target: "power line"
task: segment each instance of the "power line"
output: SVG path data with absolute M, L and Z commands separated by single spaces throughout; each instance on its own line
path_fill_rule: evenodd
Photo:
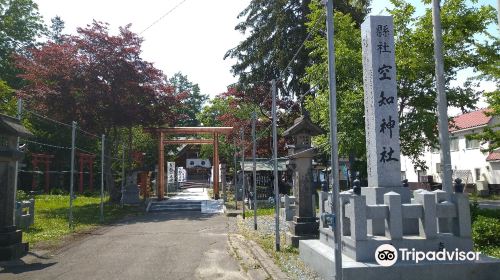
M 138 34 L 141 34 L 143 33 L 153 26 L 159 22 L 164 18 L 171 13 L 185 2 L 188 0 L 183 0 L 180 2 L 159 18 L 143 30 Z
M 54 145 L 38 142 L 25 139 L 22 140 L 28 143 L 35 144 L 43 146 L 52 147 L 52 148 L 65 149 L 69 150 L 72 148 L 68 147 Z
M 77 147 L 75 147 L 75 149 L 85 153 L 95 155 L 95 153 L 90 151 L 88 151 L 84 149 Z
M 23 108 L 23 111 L 25 111 L 40 118 L 50 121 L 57 124 L 71 128 L 73 126 L 53 119 L 49 117 L 43 115 L 34 111 Z M 100 137 L 94 134 L 84 130 L 81 128 L 77 126 L 77 130 L 87 135 L 95 138 L 100 139 Z
M 72 126 L 68 124 L 64 123 L 61 122 L 50 118 L 46 116 L 40 114 L 34 111 L 23 108 L 23 111 L 25 111 L 40 118 L 53 122 L 57 124 L 71 128 Z
M 305 44 L 310 38 L 313 32 L 316 31 L 317 26 L 320 21 L 320 19 L 323 19 L 323 15 L 319 17 L 318 17 L 312 29 L 310 30 L 305 39 L 299 47 L 292 58 L 287 65 L 282 71 L 277 79 L 279 80 L 283 79 L 283 76 L 285 72 L 291 65 L 294 61 L 298 55 L 300 51 L 301 51 Z
M 83 133 L 87 135 L 95 138 L 99 139 L 102 138 L 96 135 L 86 131 L 82 129 L 77 126 L 77 130 L 78 130 Z

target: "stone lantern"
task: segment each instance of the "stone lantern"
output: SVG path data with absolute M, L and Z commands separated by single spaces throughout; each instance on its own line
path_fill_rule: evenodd
M 313 203 L 312 166 L 312 160 L 316 152 L 311 146 L 311 137 L 325 133 L 322 129 L 311 121 L 307 112 L 305 114 L 294 121 L 294 125 L 284 132 L 284 136 L 292 140 L 289 146 L 289 156 L 290 160 L 289 164 L 292 168 L 293 178 L 293 191 L 296 201 L 296 215 L 290 223 L 290 233 L 287 233 L 287 242 L 298 248 L 299 240 L 306 239 L 314 239 L 318 238 L 318 229 L 319 225 L 317 219 L 314 214 Z
M 14 218 L 14 212 L 17 176 L 16 164 L 23 156 L 23 152 L 19 151 L 17 145 L 17 137 L 29 137 L 33 135 L 22 125 L 18 119 L 0 114 L 0 261 L 10 260 L 19 258 L 26 254 L 28 250 L 28 243 L 22 243 L 22 232 L 16 228 Z

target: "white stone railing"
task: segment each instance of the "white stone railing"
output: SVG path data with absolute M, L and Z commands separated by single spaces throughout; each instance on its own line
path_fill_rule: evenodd
M 369 220 L 383 220 L 385 224 L 385 237 L 392 239 L 403 239 L 404 225 L 404 219 L 418 219 L 418 235 L 423 238 L 434 238 L 440 233 L 450 233 L 459 237 L 470 237 L 471 229 L 470 210 L 467 196 L 461 193 L 455 193 L 451 195 L 450 200 L 446 200 L 447 195 L 444 191 L 438 190 L 431 192 L 424 190 L 416 190 L 411 203 L 401 203 L 401 196 L 397 193 L 393 192 L 389 192 L 384 195 L 384 204 L 374 205 L 367 205 L 366 200 L 364 196 L 359 196 L 344 192 L 341 196 L 341 215 L 344 221 L 342 230 L 343 234 L 349 236 L 354 240 L 366 240 L 368 235 L 371 235 L 367 227 Z

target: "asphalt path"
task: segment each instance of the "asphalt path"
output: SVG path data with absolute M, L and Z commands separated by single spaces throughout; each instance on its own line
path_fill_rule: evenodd
M 79 280 L 98 279 L 234 279 L 247 279 L 246 275 L 230 253 L 228 242 L 229 218 L 224 215 L 214 214 L 204 214 L 197 212 L 164 212 L 160 213 L 149 213 L 143 216 L 130 218 L 118 224 L 103 228 L 78 241 L 73 242 L 49 257 L 32 255 L 26 257 L 21 261 L 4 265 L 0 264 L 0 279 L 4 280 L 15 279 L 75 279 Z

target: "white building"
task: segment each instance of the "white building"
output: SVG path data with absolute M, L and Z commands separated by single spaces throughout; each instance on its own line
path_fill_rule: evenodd
M 464 136 L 480 132 L 487 126 L 491 127 L 500 124 L 500 118 L 497 116 L 487 116 L 483 113 L 487 110 L 484 109 L 468 113 L 453 118 L 453 122 L 450 126 L 450 141 L 451 161 L 454 177 L 460 177 L 467 184 L 476 184 L 478 190 L 483 192 L 488 189 L 500 191 L 500 149 L 491 153 L 481 151 L 481 148 L 487 148 L 487 144 L 481 146 L 479 140 L 469 140 Z M 427 182 L 427 180 L 433 180 L 433 182 L 441 182 L 440 161 L 441 163 L 439 149 L 426 148 L 422 159 L 426 161 L 427 170 L 424 171 L 414 167 L 410 159 L 403 155 L 401 164 L 402 176 L 410 182 Z

